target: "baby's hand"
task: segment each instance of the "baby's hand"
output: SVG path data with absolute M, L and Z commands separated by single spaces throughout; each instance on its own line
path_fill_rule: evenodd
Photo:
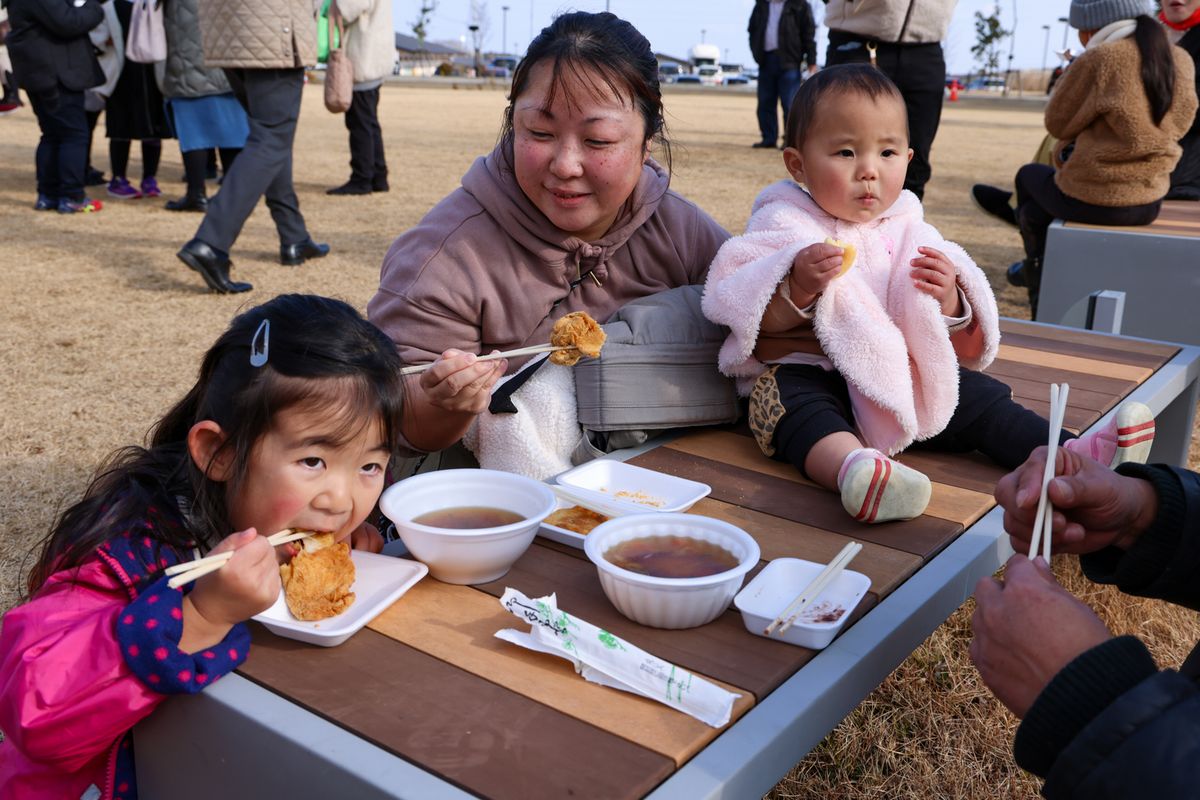
M 814 298 L 823 292 L 831 281 L 839 275 L 843 261 L 841 248 L 825 243 L 817 243 L 803 249 L 795 256 L 790 274 L 790 280 L 794 301 L 796 294 Z
M 912 269 L 911 273 L 916 289 L 934 297 L 939 302 L 943 315 L 950 317 L 961 317 L 963 312 L 956 284 L 956 271 L 954 265 L 946 255 L 932 247 L 917 247 L 922 256 L 911 260 Z
M 186 598 L 201 617 L 213 626 L 228 628 L 269 608 L 277 599 L 281 584 L 275 551 L 266 538 L 261 536 L 252 528 L 226 537 L 211 553 L 234 551 L 233 556 L 219 569 L 197 580 L 193 589 Z

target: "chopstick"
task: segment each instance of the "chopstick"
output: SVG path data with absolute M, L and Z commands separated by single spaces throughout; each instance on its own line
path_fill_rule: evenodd
M 568 346 L 557 346 L 550 344 L 546 344 L 520 348 L 508 351 L 479 355 L 477 361 L 486 361 L 510 357 L 514 357 L 561 350 L 574 349 Z M 433 362 L 430 363 L 405 367 L 400 370 L 401 375 L 413 374 L 422 372 L 433 366 Z
M 1050 390 L 1051 402 L 1049 425 L 1048 449 L 1037 511 L 1035 515 L 1028 556 L 1031 560 L 1040 554 L 1048 565 L 1050 561 L 1051 551 L 1053 505 L 1048 496 L 1048 484 L 1055 476 L 1055 467 L 1058 444 L 1064 420 L 1069 392 L 1069 384 L 1051 384 Z
M 219 553 L 168 567 L 163 571 L 167 576 L 174 576 L 168 583 L 169 588 L 177 588 L 221 568 L 232 556 L 235 551 L 225 551 Z M 268 541 L 272 546 L 276 546 L 308 537 L 317 532 L 313 531 L 295 531 L 291 529 L 285 529 L 268 537 Z
M 864 548 L 861 544 L 851 541 L 845 545 L 837 555 L 792 601 L 764 630 L 764 635 L 770 636 L 778 627 L 778 634 L 783 634 L 841 573 L 851 561 Z

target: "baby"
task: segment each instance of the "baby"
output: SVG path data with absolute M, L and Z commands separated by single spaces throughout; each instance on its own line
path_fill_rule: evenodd
M 756 199 L 746 233 L 723 244 L 709 271 L 703 303 L 705 315 L 732 330 L 720 352 L 719 365 L 750 397 L 750 426 L 763 452 L 791 463 L 818 484 L 839 491 L 845 509 L 863 523 L 918 517 L 928 504 L 932 485 L 924 474 L 889 458 L 915 442 L 950 452 L 979 450 L 1006 468 L 1014 468 L 1048 438 L 1048 422 L 1012 400 L 1010 387 L 980 372 L 996 357 L 999 342 L 998 311 L 987 278 L 960 246 L 946 241 L 924 219 L 920 200 L 902 188 L 909 159 L 907 113 L 899 90 L 882 72 L 859 63 L 824 69 L 800 87 L 789 112 L 783 161 L 791 178 L 768 187 Z M 1105 429 L 1078 440 L 1064 431 L 1065 446 L 1108 464 L 1146 459 L 1153 436 L 1153 418 L 1145 405 L 1124 404 Z

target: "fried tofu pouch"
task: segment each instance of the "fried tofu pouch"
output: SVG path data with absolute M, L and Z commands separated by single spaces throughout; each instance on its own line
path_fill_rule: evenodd
M 353 604 L 356 595 L 350 590 L 355 578 L 355 568 L 350 556 L 349 543 L 334 543 L 332 534 L 318 534 L 303 541 L 304 549 L 289 562 L 279 567 L 287 607 L 296 618 L 305 621 L 322 620 L 344 612 Z
M 594 319 L 584 312 L 572 312 L 565 315 L 555 322 L 550 336 L 551 344 L 558 347 L 567 347 L 572 349 L 553 351 L 548 358 L 552 363 L 565 366 L 573 366 L 584 356 L 593 358 L 598 357 L 607 335 Z

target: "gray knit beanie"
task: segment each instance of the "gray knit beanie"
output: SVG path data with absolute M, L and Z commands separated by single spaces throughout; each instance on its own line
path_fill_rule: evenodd
M 1083 31 L 1096 31 L 1118 20 L 1135 18 L 1140 15 L 1149 15 L 1153 13 L 1150 4 L 1147 0 L 1072 0 L 1069 15 L 1069 23 L 1073 28 Z

